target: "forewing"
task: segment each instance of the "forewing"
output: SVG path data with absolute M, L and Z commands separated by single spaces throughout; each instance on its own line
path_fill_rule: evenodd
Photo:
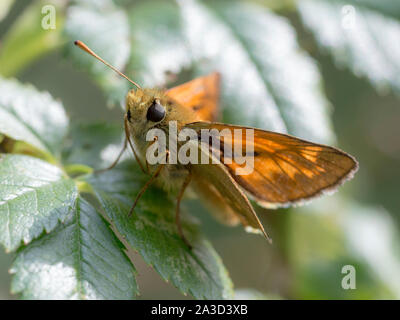
M 352 178 L 358 167 L 357 161 L 351 156 L 342 151 L 332 147 L 312 143 L 291 136 L 257 129 L 216 123 L 208 123 L 198 122 L 185 126 L 194 129 L 200 133 L 200 129 L 216 129 L 220 131 L 227 128 L 231 133 L 232 138 L 225 136 L 220 139 L 220 145 L 221 161 L 225 166 L 234 180 L 253 198 L 261 205 L 269 208 L 287 206 L 293 204 L 298 204 L 326 192 L 333 192 L 345 181 Z M 236 169 L 244 167 L 235 162 L 236 152 L 228 156 L 232 161 L 231 165 L 227 161 L 226 144 L 233 151 L 235 146 L 243 148 L 243 157 L 246 153 L 247 144 L 252 144 L 253 150 L 247 157 L 254 157 L 254 170 L 246 175 L 236 175 Z M 254 141 L 246 140 L 246 129 L 254 131 Z M 242 139 L 235 139 L 234 130 L 240 130 Z
M 193 111 L 196 115 L 196 120 L 201 121 L 216 121 L 218 117 L 218 104 L 220 89 L 220 77 L 219 73 L 215 72 L 206 76 L 197 78 L 176 87 L 170 89 L 166 91 L 167 96 L 168 96 L 183 106 Z

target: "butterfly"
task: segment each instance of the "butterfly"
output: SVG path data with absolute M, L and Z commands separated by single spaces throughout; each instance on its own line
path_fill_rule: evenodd
M 292 136 L 260 129 L 227 124 L 217 122 L 219 116 L 220 74 L 216 72 L 195 79 L 168 90 L 153 88 L 142 88 L 98 56 L 79 40 L 74 43 L 101 61 L 132 83 L 136 88 L 129 91 L 126 97 L 126 109 L 124 120 L 126 138 L 124 148 L 110 168 L 114 167 L 129 144 L 141 169 L 149 175 L 149 179 L 139 193 L 130 211 L 131 215 L 142 194 L 156 179 L 168 191 L 177 195 L 176 216 L 177 229 L 183 241 L 190 247 L 182 229 L 180 218 L 180 204 L 185 191 L 189 185 L 210 207 L 211 211 L 220 222 L 233 226 L 241 223 L 248 231 L 258 232 L 270 239 L 254 209 L 249 199 L 266 208 L 277 208 L 300 204 L 324 194 L 336 191 L 339 186 L 353 177 L 358 168 L 358 163 L 354 157 L 334 147 L 314 143 Z M 199 138 L 204 130 L 211 130 L 228 133 L 222 136 L 212 136 L 218 140 L 217 147 L 209 141 L 198 139 L 198 153 L 211 161 L 205 163 L 169 163 L 170 149 L 158 156 L 165 157 L 165 163 L 149 164 L 146 154 L 150 146 L 157 142 L 157 136 L 152 142 L 145 138 L 150 130 L 157 129 L 167 134 L 171 122 L 176 123 L 177 133 L 190 128 Z M 245 174 L 236 174 L 243 166 L 228 150 L 246 149 L 251 148 L 253 163 L 252 170 Z M 248 132 L 252 133 L 253 140 L 247 139 Z

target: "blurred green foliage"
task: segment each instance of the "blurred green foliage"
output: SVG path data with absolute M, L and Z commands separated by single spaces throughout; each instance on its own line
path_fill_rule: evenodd
M 88 1 L 54 1 L 57 11 L 57 30 L 43 30 L 40 26 L 42 1 L 33 1 L 29 6 L 20 1 L 0 6 L 0 74 L 4 77 L 15 77 L 22 82 L 28 82 L 62 100 L 71 121 L 70 135 L 61 143 L 68 122 L 65 115 L 50 115 L 58 110 L 58 102 L 32 88 L 4 79 L 0 79 L 0 132 L 29 144 L 18 149 L 55 164 L 63 163 L 69 173 L 109 164 L 120 144 L 122 115 L 119 109 L 108 110 L 106 105 L 122 104 L 130 84 L 72 46 L 72 41 L 78 38 L 88 43 L 95 51 L 143 85 L 167 87 L 217 68 L 223 75 L 222 105 L 226 122 L 256 125 L 261 128 L 288 132 L 315 141 L 337 144 L 360 160 L 360 171 L 353 180 L 332 197 L 325 197 L 301 208 L 273 211 L 259 209 L 264 223 L 274 239 L 274 246 L 267 245 L 261 237 L 245 234 L 241 228 L 229 228 L 219 225 L 206 214 L 203 205 L 194 200 L 186 200 L 186 207 L 202 221 L 192 235 L 204 233 L 219 253 L 235 285 L 237 298 L 262 299 L 287 298 L 310 299 L 400 299 L 400 270 L 398 182 L 400 178 L 399 84 L 400 54 L 400 9 L 396 0 L 372 1 L 311 0 L 275 1 L 269 0 L 239 1 Z M 141 184 L 134 171 L 122 167 L 110 173 L 110 181 L 131 191 L 99 195 L 108 184 L 103 181 L 89 181 L 106 207 L 106 217 L 118 225 L 130 245 L 158 272 L 181 290 L 198 298 L 226 296 L 215 288 L 230 290 L 230 281 L 209 242 L 204 239 L 198 255 L 210 261 L 204 270 L 195 263 L 189 268 L 195 273 L 211 272 L 218 286 L 212 287 L 189 281 L 194 276 L 176 273 L 165 260 L 177 261 L 182 258 L 189 260 L 169 232 L 169 214 L 162 215 L 163 210 L 153 209 L 150 221 L 144 220 L 140 213 L 135 221 L 125 221 L 126 204 Z M 54 247 L 69 225 L 79 226 L 79 220 L 69 220 L 49 234 L 41 237 L 19 251 L 13 264 L 13 292 L 21 292 L 23 298 L 74 297 L 70 288 L 56 292 L 34 285 L 46 278 L 45 267 L 42 274 L 35 267 L 45 256 L 69 266 L 74 260 L 63 260 L 68 254 Z M 164 284 L 135 252 L 127 251 L 140 275 L 136 278 L 144 298 L 183 298 L 177 290 Z M 84 202 L 83 216 L 94 221 L 87 243 L 71 243 L 71 247 L 89 244 L 95 255 L 103 253 L 93 245 L 93 240 L 109 241 L 111 253 L 120 251 L 121 244 L 115 239 L 106 222 L 98 218 L 94 208 Z M 0 298 L 10 297 L 7 270 L 11 267 L 10 256 L 0 254 Z M 344 290 L 341 286 L 344 265 L 353 265 L 357 271 L 356 290 Z M 110 283 L 104 282 L 93 285 L 99 290 L 85 290 L 83 297 L 121 298 L 121 293 L 105 295 L 103 290 L 110 290 Z M 42 229 L 25 229 L 19 226 L 20 238 L 27 242 L 38 236 Z M 111 260 L 119 261 L 119 268 L 127 274 L 134 269 L 122 256 L 112 258 L 104 253 Z M 154 238 L 131 232 L 141 221 Z M 136 285 L 133 279 L 127 279 L 129 297 L 133 297 Z M 163 221 L 166 230 L 150 230 L 156 221 Z M 155 250 L 163 250 L 164 258 L 152 256 Z M 55 118 L 59 121 L 57 125 L 41 125 Z M 10 168 L 1 167 L 0 175 L 11 173 Z M 31 119 L 33 130 L 23 131 Z M 48 225 L 45 213 L 39 225 Z M 53 251 L 60 252 L 60 256 L 46 256 Z M 142 208 L 150 206 L 148 197 Z M 53 221 L 48 231 L 57 226 Z M 90 272 L 82 277 L 90 279 Z M 148 248 L 153 243 L 161 246 Z

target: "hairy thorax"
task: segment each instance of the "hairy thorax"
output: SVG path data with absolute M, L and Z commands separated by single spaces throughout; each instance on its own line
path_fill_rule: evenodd
M 169 142 L 169 128 L 171 120 L 176 123 L 177 134 L 186 124 L 196 120 L 194 115 L 188 110 L 166 95 L 163 90 L 155 89 L 138 89 L 129 91 L 126 100 L 126 109 L 129 116 L 128 123 L 128 129 L 142 163 L 146 165 L 146 153 L 147 149 L 153 141 L 147 141 L 146 137 L 150 129 L 160 129 L 165 133 L 166 139 Z M 169 192 L 176 192 L 181 186 L 185 178 L 189 172 L 189 167 L 178 164 L 165 164 L 165 168 L 160 173 L 156 182 Z M 166 111 L 165 117 L 162 121 L 154 123 L 150 121 L 146 118 L 146 114 L 151 104 L 155 101 L 163 106 Z M 148 165 L 150 172 L 155 172 L 160 164 Z

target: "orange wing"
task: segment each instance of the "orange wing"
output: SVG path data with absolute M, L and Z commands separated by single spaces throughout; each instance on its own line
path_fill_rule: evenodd
M 190 167 L 194 184 L 193 186 L 198 195 L 204 197 L 211 206 L 211 211 L 217 219 L 229 225 L 235 225 L 240 222 L 245 226 L 246 230 L 250 232 L 256 232 L 261 233 L 270 241 L 271 241 L 252 206 L 248 199 L 223 164 L 214 158 L 213 154 L 209 153 L 206 145 L 199 144 L 199 152 L 207 157 L 214 164 L 197 164 Z
M 220 137 L 220 146 L 221 160 L 227 168 L 234 180 L 253 198 L 261 205 L 269 208 L 286 206 L 299 203 L 317 196 L 324 192 L 335 191 L 337 187 L 352 177 L 358 168 L 358 163 L 353 157 L 335 148 L 309 142 L 287 135 L 251 128 L 215 123 L 196 122 L 185 126 L 199 131 L 203 129 L 216 129 L 220 132 L 224 129 L 229 129 L 233 138 L 234 130 L 241 130 L 242 137 L 240 141 L 227 137 Z M 254 156 L 254 169 L 249 175 L 236 175 L 236 169 L 244 166 L 235 163 L 234 158 L 224 153 L 226 143 L 233 151 L 236 144 L 242 144 L 243 155 L 246 155 L 246 143 L 253 143 L 254 153 L 246 156 Z M 246 140 L 245 129 L 254 129 L 254 143 Z M 232 164 L 226 164 L 229 156 L 232 160 Z
M 180 104 L 196 113 L 196 120 L 201 121 L 213 121 L 217 120 L 219 114 L 218 111 L 218 104 L 220 88 L 220 73 L 215 72 L 203 77 L 200 77 L 168 90 L 165 92 L 168 96 Z

